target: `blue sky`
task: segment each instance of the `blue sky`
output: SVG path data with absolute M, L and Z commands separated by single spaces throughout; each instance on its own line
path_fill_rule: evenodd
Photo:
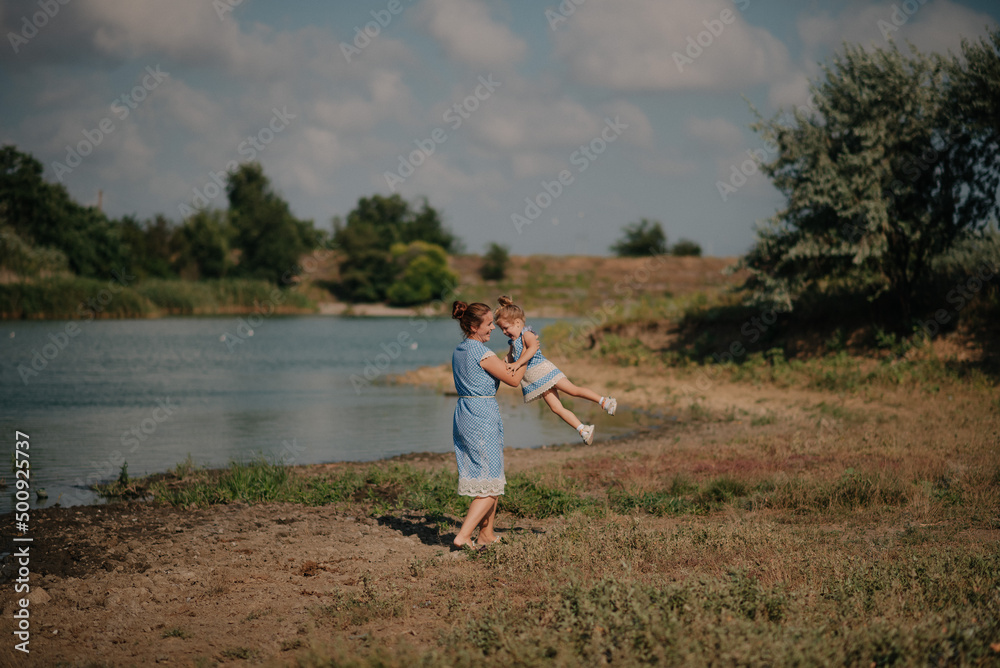
M 397 192 L 411 201 L 425 196 L 473 253 L 494 241 L 516 253 L 606 255 L 624 225 L 645 218 L 661 220 L 671 242 L 683 237 L 699 242 L 709 255 L 737 255 L 753 242 L 753 225 L 780 207 L 780 196 L 749 161 L 764 145 L 747 126 L 753 121 L 748 100 L 766 115 L 808 103 L 808 85 L 843 42 L 884 46 L 886 34 L 926 51 L 956 50 L 962 37 L 977 38 L 1000 21 L 1000 3 L 984 1 L 910 0 L 906 2 L 751 0 L 565 0 L 550 3 L 507 0 L 376 0 L 352 2 L 226 0 L 19 0 L 0 3 L 0 143 L 13 143 L 45 163 L 47 179 L 60 180 L 81 203 L 96 203 L 98 189 L 110 216 L 164 214 L 177 222 L 192 205 L 226 206 L 215 182 L 240 161 L 255 157 L 297 215 L 329 229 L 331 217 L 347 215 L 360 197 Z M 720 194 L 719 182 L 742 184 Z

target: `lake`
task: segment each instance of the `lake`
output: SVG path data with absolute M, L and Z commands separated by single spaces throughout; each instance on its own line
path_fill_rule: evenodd
M 448 363 L 461 337 L 457 322 L 444 318 L 362 318 L 321 316 L 269 317 L 249 325 L 245 316 L 133 320 L 61 321 L 3 321 L 0 327 L 0 404 L 4 489 L 0 491 L 0 513 L 12 510 L 14 494 L 12 466 L 16 430 L 29 435 L 32 490 L 45 488 L 48 499 L 31 498 L 32 507 L 99 503 L 89 485 L 116 478 L 124 461 L 130 476 L 164 472 L 189 457 L 199 466 L 216 467 L 261 455 L 294 464 L 375 460 L 413 452 L 452 452 L 452 419 L 456 398 L 423 387 L 383 384 L 386 376 L 422 366 Z M 574 430 L 550 412 L 543 402 L 523 405 L 519 391 L 507 390 L 500 395 L 507 447 L 530 447 L 578 441 Z M 597 441 L 627 432 L 650 420 L 623 409 L 612 419 L 591 403 L 576 399 L 573 408 L 582 420 L 598 424 Z M 506 351 L 506 338 L 497 329 L 488 345 L 498 352 Z M 533 320 L 538 331 L 554 320 Z

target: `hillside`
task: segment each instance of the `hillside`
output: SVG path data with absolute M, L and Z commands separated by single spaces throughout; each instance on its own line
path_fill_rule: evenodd
M 507 278 L 500 281 L 484 281 L 478 273 L 484 259 L 476 254 L 450 257 L 450 267 L 459 275 L 459 284 L 454 295 L 445 295 L 443 301 L 450 305 L 452 298 L 493 304 L 500 294 L 509 294 L 534 317 L 565 317 L 585 315 L 612 300 L 615 310 L 624 311 L 639 308 L 646 302 L 667 297 L 680 297 L 703 293 L 713 294 L 742 281 L 741 275 L 724 275 L 723 270 L 735 262 L 735 258 L 666 256 L 639 258 L 534 255 L 526 256 L 511 256 Z M 307 271 L 301 289 L 320 306 L 321 313 L 347 312 L 358 315 L 404 314 L 412 312 L 408 309 L 393 309 L 380 305 L 348 305 L 337 302 L 326 287 L 337 278 L 335 257 L 331 254 L 318 255 L 312 271 Z M 435 312 L 444 313 L 440 303 Z

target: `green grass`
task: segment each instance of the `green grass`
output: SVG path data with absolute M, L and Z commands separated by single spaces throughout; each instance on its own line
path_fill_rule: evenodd
M 903 506 L 917 489 L 930 489 L 937 499 L 956 505 L 962 498 L 958 482 L 919 480 L 908 483 L 884 473 L 846 469 L 839 478 L 828 481 L 782 476 L 751 481 L 725 475 L 695 483 L 677 476 L 662 489 L 629 491 L 613 486 L 597 491 L 585 491 L 572 479 L 560 478 L 544 481 L 537 476 L 517 473 L 508 476 L 506 494 L 500 500 L 500 512 L 519 518 L 543 519 L 577 514 L 600 518 L 609 513 L 664 515 L 703 515 L 729 506 L 742 509 L 767 508 L 808 512 Z M 456 495 L 454 475 L 444 471 L 421 471 L 405 464 L 381 463 L 349 469 L 334 475 L 300 476 L 284 465 L 259 458 L 251 461 L 234 461 L 225 469 L 207 471 L 182 462 L 176 469 L 185 475 L 168 474 L 129 479 L 124 486 L 120 481 L 94 486 L 100 495 L 108 499 L 148 497 L 159 503 L 182 507 L 206 507 L 214 504 L 288 502 L 313 506 L 337 504 L 347 507 L 363 506 L 373 517 L 420 511 L 442 532 L 450 531 L 467 510 L 470 498 Z
M 341 591 L 336 592 L 333 602 L 320 607 L 317 611 L 320 617 L 330 620 L 339 628 L 362 625 L 371 621 L 396 618 L 403 614 L 405 596 L 384 586 L 380 589 L 368 573 L 362 577 L 361 591 L 356 594 L 348 594 Z
M 189 633 L 183 629 L 179 627 L 174 627 L 163 632 L 161 637 L 164 638 L 174 637 L 181 638 L 186 638 L 191 637 Z
M 150 279 L 123 286 L 112 279 L 102 280 L 74 277 L 63 277 L 0 285 L 0 317 L 23 319 L 52 319 L 139 318 L 163 315 L 184 315 L 241 312 L 270 314 L 275 311 L 312 312 L 316 307 L 307 297 L 293 290 L 281 290 L 266 281 L 241 279 L 224 279 L 197 281 Z

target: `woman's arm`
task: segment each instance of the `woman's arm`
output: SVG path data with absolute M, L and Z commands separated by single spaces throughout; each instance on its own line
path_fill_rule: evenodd
M 490 355 L 480 361 L 480 366 L 488 373 L 504 383 L 512 387 L 517 387 L 523 378 L 526 367 L 520 367 L 512 373 L 509 371 L 507 365 L 495 355 Z

